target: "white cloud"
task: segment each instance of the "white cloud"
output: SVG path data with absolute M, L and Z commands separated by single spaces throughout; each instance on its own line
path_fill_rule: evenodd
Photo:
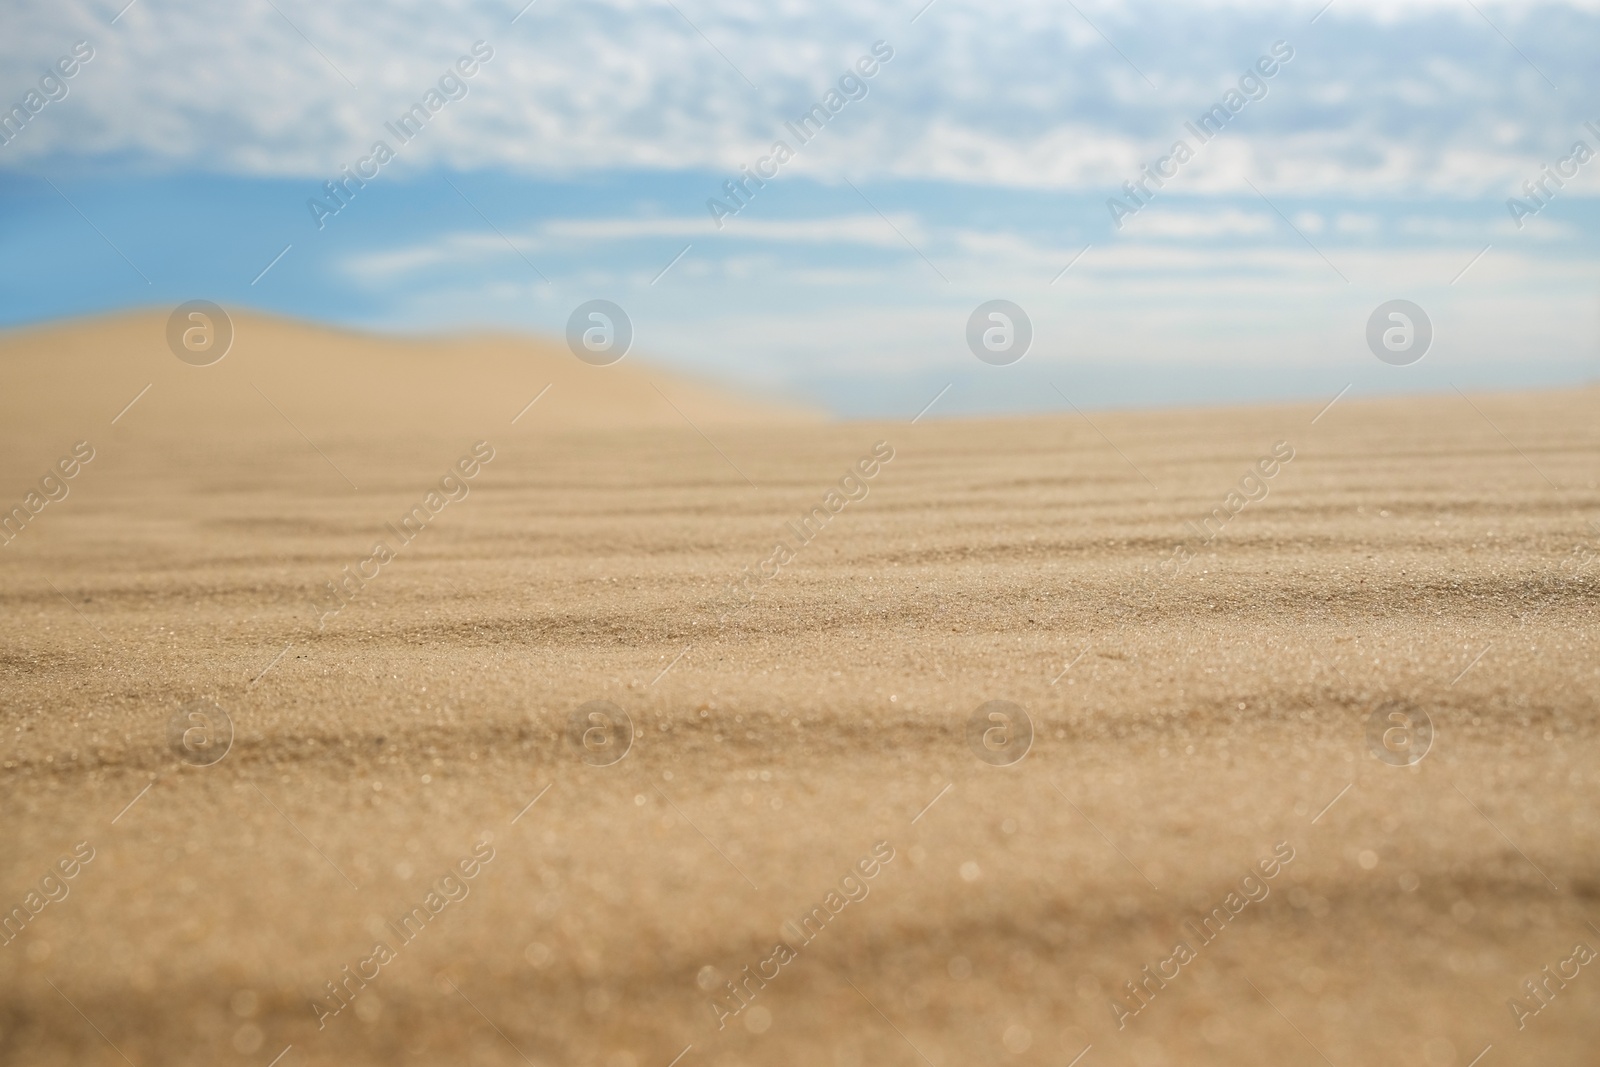
M 821 179 L 894 177 L 1064 190 L 1117 186 L 1182 134 L 1182 120 L 1201 111 L 1276 37 L 1294 38 L 1297 55 L 1182 180 L 1195 192 L 1244 190 L 1243 178 L 1303 192 L 1504 194 L 1579 134 L 1578 100 L 1594 97 L 1599 3 L 1479 5 L 1540 64 L 1540 71 L 1456 0 L 1340 0 L 1313 26 L 1317 0 L 1286 10 L 1273 2 L 1082 4 L 1129 59 L 1124 61 L 1070 7 L 1047 0 L 1015 0 L 1000 16 L 970 0 L 943 0 L 910 26 L 903 0 L 840 0 L 722 5 L 624 0 L 536 4 L 511 25 L 520 0 L 493 5 L 405 0 L 378 8 L 351 0 L 279 0 L 219 8 L 205 0 L 138 2 L 111 26 L 116 0 L 12 0 L 0 46 L 1 93 L 21 98 L 34 74 L 81 37 L 97 49 L 66 99 L 42 112 L 14 144 L 0 147 L 0 167 L 42 166 L 80 155 L 218 172 L 326 177 L 361 154 L 479 38 L 490 42 L 495 55 L 402 155 L 397 167 L 497 168 L 549 176 L 618 169 L 735 171 L 767 149 L 877 39 L 887 39 L 896 52 L 849 107 L 788 166 Z M 1546 67 L 1567 91 L 1557 95 L 1542 80 Z
M 538 251 L 603 242 L 620 242 L 662 237 L 735 239 L 809 245 L 846 245 L 903 249 L 902 232 L 912 240 L 927 239 L 916 217 L 899 213 L 882 219 L 876 215 L 842 216 L 793 221 L 742 219 L 728 220 L 719 233 L 708 217 L 553 219 L 524 232 L 460 231 L 447 233 L 407 246 L 351 255 L 343 261 L 346 272 L 358 278 L 387 278 L 445 265 L 481 262 L 490 257 L 515 256 L 518 250 Z
M 1125 232 L 1131 237 L 1207 238 L 1241 236 L 1260 236 L 1271 233 L 1279 224 L 1275 217 L 1263 212 L 1246 212 L 1235 209 L 1229 209 L 1206 212 L 1192 211 L 1173 211 L 1149 208 L 1125 221 Z
M 899 245 L 899 239 L 877 215 L 843 216 L 790 221 L 736 217 L 725 219 L 719 230 L 708 213 L 705 217 L 572 219 L 551 220 L 540 228 L 545 237 L 584 240 L 627 240 L 658 236 L 710 237 L 719 234 L 732 238 L 817 244 L 853 244 L 882 247 Z M 903 215 L 890 216 L 890 221 L 902 231 L 921 232 L 914 217 Z

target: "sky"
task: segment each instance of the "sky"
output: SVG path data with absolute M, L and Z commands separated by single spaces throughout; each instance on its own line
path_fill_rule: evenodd
M 1600 379 L 1600 99 L 1600 3 L 1499 4 L 1470 0 L 1337 0 L 1317 3 L 630 0 L 372 3 L 314 0 L 8 0 L 0 24 L 0 106 L 12 110 L 0 144 L 0 327 L 193 300 L 397 333 L 509 330 L 561 337 L 579 304 L 609 299 L 630 317 L 633 358 L 804 399 L 847 416 L 913 415 L 938 394 L 938 414 L 1326 398 L 1349 386 L 1359 394 L 1564 385 Z M 1400 366 L 1376 356 L 1368 320 L 1394 299 L 1420 307 L 1433 337 L 1424 355 Z M 977 358 L 968 325 L 997 299 L 1022 310 L 1032 343 L 1003 366 Z

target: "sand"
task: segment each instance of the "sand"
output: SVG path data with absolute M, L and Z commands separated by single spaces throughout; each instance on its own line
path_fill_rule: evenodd
M 1593 1056 L 1600 974 L 1573 946 L 1600 948 L 1596 614 L 1598 390 L 1439 397 L 1022 419 L 839 424 L 627 361 L 604 369 L 514 337 L 398 342 L 241 315 L 234 351 L 212 368 L 179 364 L 161 341 L 162 315 L 135 314 L 0 338 L 3 504 L 9 509 L 81 440 L 95 455 L 0 553 L 5 698 L 0 707 L 0 907 L 40 905 L 0 954 L 0 1062 L 22 1064 L 592 1064 L 621 1067 L 769 1064 L 1422 1064 L 1584 1063 Z M 968 721 L 988 701 L 1013 701 L 1031 721 L 1032 746 L 973 750 Z M 233 725 L 181 741 L 192 701 L 211 701 Z M 609 701 L 632 721 L 631 745 L 602 720 L 570 717 L 590 701 Z M 1266 495 L 1231 513 L 1226 500 L 1261 459 Z M 1373 755 L 1373 713 L 1413 728 Z M 421 505 L 429 525 L 409 542 L 389 528 Z M 348 569 L 367 573 L 346 601 L 325 590 Z

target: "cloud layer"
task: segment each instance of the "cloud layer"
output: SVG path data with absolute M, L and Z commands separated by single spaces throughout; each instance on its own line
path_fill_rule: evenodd
M 0 148 L 0 168 L 38 169 L 88 161 L 254 175 L 329 177 L 366 150 L 479 39 L 495 56 L 405 154 L 408 168 L 497 169 L 549 177 L 618 169 L 735 170 L 763 152 L 879 39 L 895 50 L 860 100 L 796 156 L 793 168 L 819 180 L 894 178 L 1061 190 L 1114 188 L 1161 152 L 1280 39 L 1295 56 L 1184 179 L 1190 192 L 1241 191 L 1246 177 L 1267 188 L 1385 194 L 1504 195 L 1576 136 L 1600 77 L 1589 45 L 1600 36 L 1600 13 L 1591 5 L 1470 5 L 1423 2 L 1306 4 L 1100 4 L 1018 0 L 999 9 L 970 0 L 938 0 L 917 16 L 921 2 L 709 3 L 704 0 L 540 0 L 518 13 L 522 0 L 498 4 L 259 0 L 223 7 L 201 0 L 138 0 L 111 23 L 124 0 L 11 3 L 0 63 L 13 80 L 0 91 L 20 100 L 39 71 L 81 38 L 97 50 L 67 99 L 52 105 L 13 143 Z
M 560 335 L 575 306 L 599 296 L 627 307 L 641 352 L 714 375 L 803 389 L 838 412 L 914 412 L 950 382 L 967 382 L 942 404 L 1018 408 L 1049 404 L 1063 382 L 1079 402 L 1138 403 L 1331 393 L 1367 374 L 1378 389 L 1572 382 L 1595 374 L 1599 161 L 1540 192 L 1548 204 L 1519 226 L 1506 205 L 1583 138 L 1600 147 L 1600 3 L 1465 4 L 1457 0 L 1336 0 L 1332 3 L 979 0 L 393 0 L 380 6 L 331 0 L 12 0 L 0 40 L 0 103 L 20 101 L 79 40 L 95 54 L 0 152 L 0 323 L 199 298 L 358 325 L 443 330 L 491 325 Z M 1437 330 L 1434 352 L 1402 375 L 1367 352 L 1363 329 L 1374 307 L 1398 296 L 1424 304 Z M 1002 371 L 976 363 L 964 337 L 974 307 L 1001 296 L 1032 315 L 1037 343 L 1024 362 Z M 825 127 L 802 135 L 794 125 L 820 104 Z M 327 191 L 353 167 L 366 183 Z M 750 167 L 767 177 L 730 194 Z

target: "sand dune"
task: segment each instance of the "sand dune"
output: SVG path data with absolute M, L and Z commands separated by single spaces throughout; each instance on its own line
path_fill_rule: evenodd
M 273 436 L 284 424 L 262 396 L 279 405 L 315 439 L 342 439 L 381 431 L 393 436 L 434 436 L 459 427 L 503 425 L 546 386 L 551 387 L 535 421 L 547 429 L 681 428 L 686 420 L 713 425 L 815 420 L 816 415 L 801 408 L 738 393 L 663 370 L 636 351 L 612 366 L 594 367 L 578 361 L 560 343 L 507 335 L 402 338 L 335 329 L 251 312 L 234 311 L 232 349 L 213 366 L 190 366 L 173 357 L 166 338 L 168 312 L 151 310 L 0 333 L 0 360 L 11 401 L 6 433 L 15 435 L 19 423 L 87 425 L 107 422 L 147 384 L 154 386 L 146 399 L 159 415 L 130 421 L 129 431 L 179 435 L 197 424 Z
M 202 372 L 163 352 L 154 316 L 11 336 L 5 347 L 6 499 L 20 498 L 75 439 L 93 439 L 97 454 L 0 554 L 3 644 L 0 906 L 47 900 L 0 949 L 0 1063 L 105 1064 L 348 1064 L 602 1064 L 608 1067 L 1021 1063 L 1159 1065 L 1416 1064 L 1588 1061 L 1600 996 L 1592 964 L 1537 1000 L 1520 983 L 1600 942 L 1595 559 L 1600 556 L 1597 391 L 1383 400 L 1212 410 L 1015 419 L 830 424 L 649 374 L 706 432 L 652 401 L 650 383 L 512 340 L 400 345 L 245 318 L 237 352 Z M 1026 710 L 1033 744 L 1018 762 L 980 758 L 968 744 L 974 711 L 997 699 Z M 391 532 L 481 438 L 495 451 L 411 542 Z M 1375 757 L 1369 723 L 1399 712 L 1413 740 L 1426 711 L 1431 747 L 1414 766 Z M 180 742 L 197 699 L 227 711 L 233 742 L 218 762 Z M 343 600 L 325 586 L 368 560 L 377 539 L 398 550 Z M 631 717 L 633 742 L 621 758 L 618 726 L 572 714 L 606 700 Z M 571 399 L 510 426 L 516 410 L 550 380 Z M 149 381 L 152 391 L 111 428 L 108 419 Z

